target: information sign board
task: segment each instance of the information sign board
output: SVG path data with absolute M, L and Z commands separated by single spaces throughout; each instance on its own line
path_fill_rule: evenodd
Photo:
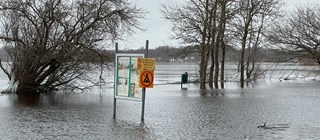
M 116 97 L 123 97 L 140 99 L 141 97 L 142 90 L 143 89 L 139 88 L 138 79 L 139 70 L 136 66 L 137 59 L 138 57 L 142 57 L 145 55 L 141 54 L 117 54 L 116 57 L 116 66 L 115 91 Z
M 155 58 L 137 58 L 137 68 L 141 70 L 155 70 Z

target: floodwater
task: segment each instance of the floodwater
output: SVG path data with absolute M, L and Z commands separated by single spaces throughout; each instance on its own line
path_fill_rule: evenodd
M 307 78 L 291 80 L 280 80 L 276 78 L 269 80 L 261 80 L 256 83 L 251 83 L 244 89 L 238 89 L 238 82 L 226 82 L 226 89 L 199 90 L 195 84 L 184 84 L 189 90 L 181 90 L 179 84 L 164 84 L 168 83 L 175 83 L 180 80 L 180 75 L 186 71 L 191 74 L 190 79 L 196 75 L 196 69 L 190 65 L 180 64 L 157 64 L 155 75 L 156 85 L 151 89 L 147 89 L 145 115 L 145 122 L 141 124 L 141 102 L 118 100 L 117 105 L 117 118 L 112 120 L 113 110 L 113 88 L 93 89 L 85 93 L 77 93 L 46 95 L 41 96 L 38 104 L 27 105 L 20 101 L 13 95 L 0 95 L 0 139 L 124 139 L 228 139 L 282 139 L 286 140 L 299 139 L 320 139 L 320 80 L 314 80 L 313 68 L 305 72 L 299 72 L 299 75 L 305 73 L 312 75 Z M 282 67 L 280 73 L 286 71 Z M 265 123 L 265 127 L 257 128 Z M 290 74 L 296 77 L 301 77 L 294 74 Z M 293 71 L 287 71 L 288 75 Z M 1 86 L 5 85 L 0 81 Z M 4 75 L 0 75 L 2 80 Z

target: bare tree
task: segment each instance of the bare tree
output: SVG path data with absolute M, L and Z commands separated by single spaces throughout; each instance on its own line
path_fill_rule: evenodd
M 284 49 L 292 54 L 295 54 L 299 58 L 306 58 L 312 60 L 320 65 L 320 9 L 318 4 L 313 6 L 298 7 L 288 18 L 284 19 L 282 24 L 276 24 L 275 27 L 270 30 L 269 39 L 276 44 L 281 46 Z
M 255 54 L 260 41 L 261 36 L 266 19 L 270 17 L 276 16 L 279 9 L 281 5 L 281 0 L 243 0 L 238 1 L 239 9 L 238 17 L 235 21 L 235 28 L 237 33 L 236 36 L 240 37 L 239 41 L 241 45 L 240 52 L 239 67 L 240 65 L 240 80 L 241 88 L 245 87 L 244 86 L 245 79 L 245 71 L 249 79 L 254 70 L 255 64 L 254 66 L 255 60 Z M 248 55 L 247 60 L 246 59 L 246 54 Z M 247 49 L 249 52 L 245 53 Z M 253 50 L 251 49 L 253 45 Z M 251 40 L 256 39 L 253 41 Z
M 68 86 L 78 88 L 76 80 L 93 82 L 91 77 L 86 74 L 91 71 L 102 66 L 108 62 L 112 62 L 109 54 L 103 53 L 104 45 L 122 37 L 122 34 L 132 33 L 138 26 L 138 19 L 142 17 L 142 11 L 131 4 L 124 0 L 79 0 L 73 1 L 51 0 L 2 0 L 0 5 L 2 28 L 0 35 L 1 40 L 5 46 L 12 61 L 11 69 L 7 70 L 7 75 L 12 78 L 17 85 L 16 94 L 29 93 L 50 92 L 55 90 L 59 90 L 62 86 Z
M 210 22 L 210 18 L 211 4 L 212 4 L 211 0 L 200 0 L 202 1 L 194 0 L 189 0 L 186 5 L 178 7 L 177 5 L 163 5 L 162 10 L 164 16 L 167 20 L 171 21 L 173 25 L 172 30 L 174 33 L 173 38 L 175 39 L 182 40 L 182 43 L 193 46 L 199 46 L 197 50 L 199 52 L 200 56 L 199 72 L 200 76 L 200 89 L 206 89 L 206 81 L 208 62 L 210 52 L 209 49 L 211 41 L 210 32 L 211 26 Z
M 224 37 L 225 39 L 225 34 L 227 18 L 227 9 L 229 5 L 226 3 L 232 2 L 232 0 L 199 0 L 201 1 L 190 0 L 186 5 L 181 7 L 177 7 L 163 6 L 163 12 L 166 18 L 173 23 L 174 38 L 183 40 L 184 45 L 189 43 L 196 44 L 192 46 L 199 46 L 198 51 L 200 55 L 199 73 L 200 77 L 200 89 L 205 89 L 207 80 L 210 88 L 213 88 L 213 83 L 215 88 L 218 88 L 219 75 L 220 69 L 219 64 L 220 60 L 221 60 L 221 68 L 224 69 L 225 48 L 224 46 L 225 44 Z M 208 65 L 210 59 L 211 63 L 209 70 L 209 78 L 207 78 L 207 69 Z M 224 81 L 224 70 L 221 70 L 221 80 Z M 219 49 L 222 49 L 222 59 L 219 58 L 220 53 Z M 193 49 L 188 51 L 183 53 L 193 52 Z
M 246 65 L 245 63 L 246 71 L 246 78 L 249 79 L 253 79 L 258 78 L 254 76 L 260 75 L 257 73 L 259 68 L 259 64 L 255 64 L 260 62 L 261 56 L 257 55 L 258 54 L 258 50 L 267 45 L 266 43 L 262 42 L 266 40 L 265 32 L 270 26 L 275 23 L 273 22 L 278 19 L 282 16 L 282 11 L 281 13 L 280 8 L 281 4 L 280 1 L 274 1 L 270 0 L 272 1 L 263 1 L 263 2 L 260 8 L 261 8 L 261 12 L 257 15 L 256 14 L 255 20 L 251 23 L 250 28 L 251 30 L 249 36 L 247 48 Z
M 225 43 L 224 41 L 225 35 L 225 29 L 227 18 L 227 4 L 230 0 L 216 0 L 211 2 L 213 3 L 212 11 L 210 14 L 210 20 L 211 20 L 210 24 L 212 24 L 210 31 L 211 31 L 211 64 L 209 76 L 209 87 L 213 89 L 213 84 L 216 89 L 219 88 L 218 81 L 219 81 L 220 63 L 219 58 L 220 50 L 222 50 L 221 67 L 221 79 L 223 82 L 224 78 L 224 67 L 224 63 L 225 51 L 224 47 Z
M 228 4 L 229 2 L 234 3 L 230 0 L 221 0 L 219 1 L 220 9 L 221 9 L 220 12 L 219 20 L 218 33 L 216 41 L 215 52 L 215 66 L 216 64 L 215 70 L 215 74 L 214 78 L 215 84 L 215 88 L 218 88 L 219 70 L 219 49 L 221 49 L 221 66 L 220 70 L 221 70 L 220 78 L 221 84 L 221 88 L 224 88 L 224 79 L 225 55 L 226 47 L 225 36 L 227 21 L 231 17 L 228 17 L 230 13 L 228 13 L 228 10 L 232 10 L 231 9 Z M 231 3 L 230 5 L 232 5 Z
M 249 79 L 255 70 L 256 52 L 260 45 L 263 32 L 265 28 L 266 21 L 271 19 L 270 17 L 277 15 L 276 13 L 280 5 L 281 0 L 198 0 L 200 1 L 190 0 L 187 5 L 179 7 L 175 6 L 164 6 L 163 11 L 165 17 L 173 23 L 174 39 L 182 39 L 184 44 L 192 43 L 199 47 L 198 51 L 201 57 L 200 65 L 200 88 L 204 89 L 206 85 L 206 80 L 208 63 L 211 61 L 211 65 L 209 69 L 209 77 L 208 82 L 210 88 L 219 88 L 219 77 L 220 75 L 221 86 L 223 89 L 225 80 L 224 76 L 225 56 L 227 46 L 231 46 L 230 44 L 241 46 L 240 51 L 241 52 L 239 61 L 240 67 L 240 75 L 241 87 L 244 87 L 245 73 Z M 246 52 L 248 48 L 250 52 Z
M 217 39 L 218 28 L 217 24 L 219 24 L 220 25 L 218 21 L 218 4 L 219 4 L 217 0 L 213 1 L 213 6 L 212 11 L 210 14 L 210 22 L 211 26 L 210 30 L 211 38 L 210 56 L 211 60 L 211 65 L 209 69 L 209 78 L 208 83 L 210 88 L 213 88 L 213 84 L 215 83 L 215 86 L 217 81 L 213 81 L 215 80 L 217 75 L 215 75 L 216 69 L 217 67 L 219 71 L 219 65 L 218 61 L 219 57 L 215 55 L 218 54 L 219 54 L 219 45 L 216 43 L 218 42 Z

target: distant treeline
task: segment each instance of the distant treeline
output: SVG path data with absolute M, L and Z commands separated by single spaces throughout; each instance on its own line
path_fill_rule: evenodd
M 179 47 L 179 48 L 175 47 L 165 46 L 160 46 L 153 49 L 149 49 L 149 57 L 157 58 L 157 61 L 164 62 L 168 62 L 173 60 L 194 61 L 199 61 L 200 59 L 199 53 L 195 51 L 194 52 L 190 52 L 182 53 L 186 48 L 190 49 L 191 48 L 196 48 L 196 46 Z M 304 59 L 297 59 L 296 56 L 291 53 L 284 51 L 286 50 L 276 49 L 271 49 L 259 48 L 257 52 L 257 56 L 261 56 L 260 57 L 261 62 L 299 62 L 305 64 L 313 64 L 312 60 Z M 238 62 L 240 50 L 233 48 L 229 47 L 226 52 L 226 61 L 229 62 Z M 146 49 L 139 48 L 141 49 L 135 49 L 123 50 L 119 52 L 126 53 L 144 53 Z M 0 57 L 1 61 L 10 61 L 10 59 L 6 54 L 4 50 L 4 48 L 0 48 Z M 105 50 L 100 53 L 105 55 L 103 56 L 110 56 L 110 57 L 106 59 L 110 59 L 114 58 L 114 51 L 109 50 Z M 102 61 L 100 60 L 96 60 L 94 59 L 94 55 L 92 55 L 91 61 Z M 195 58 L 191 60 L 186 58 Z
M 157 58 L 157 61 L 168 62 L 171 60 L 184 60 L 191 57 L 195 59 L 195 61 L 199 61 L 200 60 L 200 56 L 199 52 L 195 51 L 185 51 L 186 49 L 191 50 L 196 50 L 196 46 L 190 46 L 175 48 L 177 47 L 164 46 L 160 46 L 153 49 L 149 49 L 149 57 L 152 57 Z M 260 57 L 260 61 L 265 62 L 297 62 L 302 61 L 305 63 L 309 61 L 305 60 L 300 60 L 296 59 L 296 56 L 284 50 L 278 49 L 273 49 L 259 48 L 256 55 Z M 230 47 L 226 50 L 226 61 L 231 62 L 237 62 L 239 59 L 239 55 L 240 51 L 241 50 Z M 146 51 L 143 49 L 129 49 L 131 50 L 126 50 L 120 52 L 127 53 L 143 53 Z

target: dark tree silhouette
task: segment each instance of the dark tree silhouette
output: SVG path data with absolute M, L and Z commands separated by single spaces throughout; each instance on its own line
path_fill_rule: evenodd
M 276 44 L 281 45 L 283 49 L 300 58 L 307 58 L 313 60 L 320 65 L 320 8 L 318 4 L 314 6 L 308 6 L 297 8 L 288 18 L 284 19 L 282 24 L 278 24 L 273 28 L 269 34 L 269 39 Z
M 109 43 L 131 33 L 138 28 L 138 19 L 142 18 L 143 12 L 125 0 L 79 0 L 73 1 L 51 0 L 2 0 L 0 3 L 1 21 L 2 25 L 0 35 L 0 39 L 5 46 L 6 50 L 12 61 L 10 69 L 4 69 L 9 77 L 17 84 L 16 94 L 29 93 L 49 92 L 66 87 L 78 88 L 76 81 L 81 80 L 93 82 L 91 77 L 85 74 L 97 68 L 104 68 L 106 63 L 111 62 L 111 56 L 103 51 L 105 46 Z

